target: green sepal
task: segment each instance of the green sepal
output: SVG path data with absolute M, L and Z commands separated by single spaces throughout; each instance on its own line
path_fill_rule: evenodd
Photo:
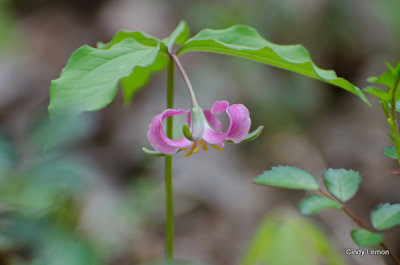
M 374 233 L 368 230 L 364 229 L 357 229 L 351 231 L 351 236 L 354 242 L 360 247 L 370 247 L 379 245 L 382 241 L 383 239 L 383 235 L 376 233 Z
M 193 137 L 192 137 L 189 127 L 187 123 L 185 123 L 182 129 L 184 135 L 188 140 L 193 141 Z
M 255 139 L 260 135 L 264 127 L 265 126 L 261 125 L 259 127 L 247 135 L 240 143 L 243 143 L 254 140 Z M 231 140 L 226 140 L 226 142 L 231 143 L 235 143 Z
M 142 149 L 144 153 L 150 156 L 159 157 L 163 157 L 168 156 L 168 155 L 155 150 L 150 150 L 144 147 Z

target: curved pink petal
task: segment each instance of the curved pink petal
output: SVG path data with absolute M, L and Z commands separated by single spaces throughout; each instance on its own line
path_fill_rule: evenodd
M 207 142 L 211 144 L 219 144 L 223 143 L 226 139 L 231 140 L 235 143 L 241 142 L 247 135 L 249 131 L 251 123 L 249 112 L 245 106 L 241 104 L 234 104 L 226 108 L 226 111 L 229 118 L 229 124 L 228 128 L 225 133 L 220 133 L 216 132 L 211 128 L 207 126 L 204 133 L 203 139 Z
M 204 114 L 206 118 L 209 123 L 214 129 L 218 131 L 222 131 L 222 125 L 218 118 L 213 115 L 211 111 L 207 110 L 204 110 Z
M 150 144 L 158 151 L 162 153 L 170 155 L 174 154 L 181 148 L 185 148 L 191 146 L 193 143 L 184 137 L 178 140 L 173 140 L 167 137 L 165 134 L 163 126 L 163 120 L 169 116 L 186 114 L 187 112 L 186 110 L 182 109 L 177 110 L 173 109 L 167 109 L 160 114 L 154 117 L 151 122 L 149 126 L 147 134 Z
M 222 101 L 215 101 L 212 106 L 210 110 L 212 114 L 217 115 L 223 113 L 229 106 L 229 102 L 224 100 Z
M 229 117 L 230 121 L 228 131 L 227 129 L 228 134 L 226 139 L 231 140 L 235 143 L 239 143 L 246 137 L 249 132 L 251 123 L 250 115 L 248 109 L 244 105 L 240 104 L 234 104 L 229 106 L 226 111 Z

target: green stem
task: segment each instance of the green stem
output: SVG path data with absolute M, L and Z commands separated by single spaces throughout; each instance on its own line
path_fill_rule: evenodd
M 400 142 L 398 128 L 396 116 L 396 94 L 399 84 L 400 86 L 399 81 L 397 81 L 393 89 L 392 94 L 392 99 L 388 121 L 392 134 L 392 140 L 396 149 L 398 156 L 398 162 L 400 165 Z
M 165 156 L 165 181 L 166 203 L 166 260 L 168 265 L 172 265 L 174 262 L 174 220 L 173 199 L 172 176 L 172 156 Z M 174 61 L 170 58 L 168 66 L 167 92 L 167 108 L 173 108 L 174 82 Z M 171 116 L 167 118 L 166 134 L 168 138 L 172 139 L 173 129 L 173 117 Z

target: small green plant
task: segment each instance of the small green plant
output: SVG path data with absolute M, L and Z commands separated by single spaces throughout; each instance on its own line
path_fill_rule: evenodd
M 307 50 L 302 45 L 280 45 L 272 43 L 263 38 L 255 29 L 244 25 L 237 25 L 221 30 L 204 29 L 191 38 L 188 26 L 183 20 L 167 38 L 161 40 L 139 31 L 119 31 L 109 43 L 98 43 L 96 48 L 85 45 L 74 52 L 59 78 L 53 81 L 50 88 L 50 97 L 49 112 L 52 119 L 56 121 L 65 115 L 78 114 L 85 111 L 95 111 L 105 107 L 114 99 L 120 83 L 122 88 L 124 103 L 129 104 L 137 91 L 145 85 L 153 73 L 167 69 L 166 92 L 167 96 L 166 109 L 160 114 L 156 115 L 150 123 L 148 131 L 148 139 L 154 150 L 142 148 L 148 155 L 165 157 L 166 221 L 166 260 L 168 264 L 174 264 L 174 234 L 172 168 L 173 156 L 185 150 L 188 157 L 202 148 L 207 151 L 209 145 L 219 150 L 223 150 L 225 143 L 242 143 L 256 138 L 264 128 L 260 126 L 250 133 L 251 125 L 250 110 L 242 104 L 229 104 L 226 100 L 216 101 L 209 110 L 203 110 L 196 98 L 195 91 L 179 57 L 187 53 L 196 52 L 210 52 L 236 56 L 267 64 L 334 85 L 356 95 L 366 104 L 371 105 L 360 89 L 346 80 L 337 76 L 334 71 L 321 69 L 314 64 Z M 385 250 L 389 249 L 383 242 L 383 237 L 376 230 L 384 230 L 400 224 L 400 204 L 384 204 L 377 207 L 371 214 L 373 229 L 362 222 L 344 203 L 354 196 L 362 179 L 356 171 L 341 169 L 329 169 L 322 174 L 323 182 L 326 188 L 320 186 L 311 174 L 301 169 L 288 166 L 279 166 L 265 172 L 256 179 L 254 183 L 293 189 L 315 191 L 300 203 L 300 211 L 306 215 L 317 213 L 322 209 L 331 208 L 342 210 L 356 222 L 360 228 L 351 232 L 353 240 L 360 246 L 373 246 L 378 245 Z M 396 104 L 399 98 L 399 65 L 387 73 L 371 81 L 389 86 L 388 92 L 372 88 L 365 90 L 379 97 L 391 129 L 396 152 L 392 149 L 386 150 L 384 154 L 391 154 L 397 158 L 400 148 L 396 119 Z M 192 103 L 191 110 L 174 109 L 174 74 L 176 66 L 186 84 Z M 181 126 L 184 137 L 175 141 L 173 135 L 174 115 L 187 115 L 187 123 Z M 229 119 L 229 127 L 224 131 L 216 115 L 226 113 Z M 389 255 L 396 264 L 400 262 L 392 251 Z M 163 123 L 166 119 L 165 129 Z

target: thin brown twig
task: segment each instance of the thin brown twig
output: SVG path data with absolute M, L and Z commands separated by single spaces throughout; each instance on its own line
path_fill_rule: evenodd
M 363 228 L 372 232 L 376 232 L 376 230 L 372 228 L 361 220 L 354 212 L 343 203 L 342 202 L 338 200 L 330 194 L 326 192 L 319 188 L 318 192 L 324 196 L 337 202 L 342 205 L 342 209 L 359 227 Z M 389 248 L 383 241 L 379 245 L 383 250 L 387 250 L 389 252 L 389 256 L 393 261 L 396 265 L 400 265 L 400 260 Z

